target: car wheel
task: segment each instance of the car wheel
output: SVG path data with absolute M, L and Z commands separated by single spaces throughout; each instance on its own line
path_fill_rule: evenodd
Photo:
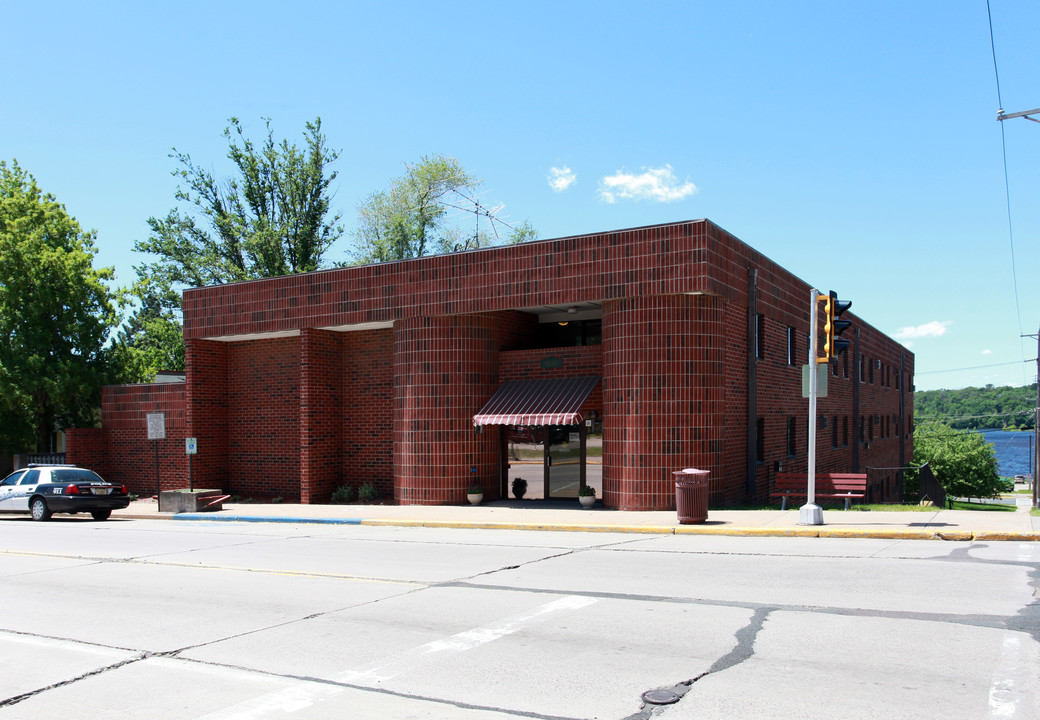
M 43 498 L 38 497 L 31 500 L 30 508 L 32 519 L 38 521 L 45 521 L 51 518 L 51 511 L 47 508 L 47 504 Z
M 91 511 L 91 514 L 94 520 L 102 521 L 106 520 L 110 517 L 111 513 L 111 509 L 106 509 L 100 510 Z

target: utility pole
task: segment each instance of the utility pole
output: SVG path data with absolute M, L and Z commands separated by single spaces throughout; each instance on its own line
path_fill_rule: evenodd
M 1037 485 L 1040 480 L 1040 433 L 1040 329 L 1036 335 L 1025 335 L 1021 337 L 1036 337 L 1038 342 L 1037 371 L 1037 398 L 1034 410 L 1034 441 L 1033 466 L 1030 470 L 1032 475 L 1032 508 L 1040 508 L 1040 502 Z M 1032 116 L 1040 114 L 1040 108 L 1012 113 L 1005 113 L 1001 107 L 998 111 L 996 119 L 1001 122 L 1014 118 L 1021 117 L 1034 122 L 1040 123 L 1040 119 Z
M 1002 108 L 998 112 L 996 119 L 1001 122 L 1012 118 L 1023 117 L 1028 120 L 1040 123 L 1040 120 L 1031 116 L 1036 115 L 1040 115 L 1040 108 L 1036 109 L 1013 113 L 1005 113 Z
M 1023 335 L 1023 337 L 1035 337 L 1037 341 L 1037 392 L 1036 405 L 1034 409 L 1034 420 L 1033 465 L 1030 469 L 1032 476 L 1032 508 L 1040 508 L 1040 500 L 1038 500 L 1038 481 L 1040 477 L 1040 443 L 1040 327 L 1035 335 Z

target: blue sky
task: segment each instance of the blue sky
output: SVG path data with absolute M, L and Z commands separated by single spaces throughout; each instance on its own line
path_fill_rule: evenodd
M 998 98 L 985 0 L 892 2 L 719 2 L 330 3 L 308 2 L 53 3 L 12 1 L 0 10 L 6 38 L 0 48 L 5 75 L 0 97 L 0 159 L 16 159 L 86 227 L 98 230 L 99 264 L 114 265 L 121 285 L 134 279 L 134 242 L 147 236 L 147 217 L 161 216 L 174 206 L 173 147 L 221 176 L 229 173 L 223 129 L 234 115 L 257 140 L 268 116 L 277 135 L 301 143 L 304 123 L 320 115 L 330 146 L 341 150 L 335 200 L 350 235 L 358 203 L 426 153 L 447 153 L 486 182 L 481 199 L 510 223 L 528 219 L 543 238 L 707 217 L 824 292 L 834 288 L 860 318 L 904 342 L 917 356 L 917 389 L 1034 382 L 1035 334 L 1040 324 L 1040 204 L 1040 125 L 1021 118 L 1004 122 L 1012 223 L 1006 201 Z M 1007 113 L 1040 107 L 1035 39 L 1040 35 L 1040 3 L 1024 0 L 991 0 L 1001 100 Z M 327 257 L 344 258 L 346 240 Z

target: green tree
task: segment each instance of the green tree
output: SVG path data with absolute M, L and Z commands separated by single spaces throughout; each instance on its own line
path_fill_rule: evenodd
M 915 416 L 922 421 L 943 421 L 958 429 L 983 428 L 1032 429 L 1035 424 L 1036 383 L 1024 386 L 1000 386 L 970 387 L 954 390 L 917 391 L 914 395 Z
M 130 314 L 119 330 L 111 349 L 113 373 L 119 383 L 152 382 L 159 371 L 183 371 L 185 367 L 185 351 L 183 333 L 179 315 L 174 308 L 179 301 L 179 294 L 167 285 L 161 287 L 156 279 L 148 278 L 139 281 L 123 295 L 121 302 L 124 308 L 131 308 Z
M 170 155 L 179 165 L 172 173 L 180 181 L 174 198 L 181 204 L 162 218 L 149 217 L 150 237 L 135 244 L 135 250 L 153 255 L 156 259 L 135 267 L 140 281 L 131 292 L 134 309 L 119 342 L 117 357 L 123 379 L 147 379 L 149 370 L 183 368 L 183 344 L 174 338 L 180 331 L 180 291 L 186 288 L 313 271 L 323 266 L 325 252 L 343 233 L 339 215 L 331 210 L 331 185 L 338 175 L 331 167 L 339 153 L 329 148 L 319 118 L 305 124 L 305 148 L 275 139 L 270 120 L 265 118 L 267 137 L 259 146 L 246 137 L 239 119 L 232 117 L 224 132 L 236 176 L 219 180 L 212 173 L 196 165 L 189 155 L 175 150 Z M 159 361 L 168 367 L 155 368 Z
M 115 276 L 112 268 L 94 268 L 96 232 L 82 230 L 78 222 L 15 161 L 10 166 L 0 160 L 0 443 L 13 448 L 48 451 L 53 429 L 93 424 L 100 401 L 100 388 L 106 377 L 108 359 L 103 348 L 116 319 L 112 293 L 106 283 Z
M 328 247 L 342 235 L 338 214 L 330 215 L 331 198 L 330 186 L 338 173 L 329 169 L 339 153 L 328 149 L 319 118 L 306 124 L 306 151 L 287 141 L 275 142 L 269 119 L 265 119 L 268 136 L 260 149 L 246 137 L 239 120 L 233 117 L 224 132 L 229 148 L 227 156 L 235 165 L 238 176 L 219 181 L 208 171 L 196 166 L 188 154 L 175 151 L 170 155 L 182 165 L 171 173 L 181 181 L 175 197 L 190 209 L 173 208 L 164 219 L 150 218 L 151 238 L 136 244 L 135 250 L 156 255 L 160 259 L 143 267 L 147 276 L 169 280 L 169 284 L 193 287 L 318 270 Z
M 958 430 L 945 423 L 931 422 L 917 425 L 914 432 L 914 464 L 919 466 L 928 463 L 933 473 L 948 495 L 952 497 L 981 498 L 996 497 L 1002 489 L 994 448 L 980 433 L 964 430 Z M 917 480 L 915 474 L 907 480 L 906 492 L 908 496 L 915 492 Z
M 500 240 L 492 212 L 481 206 L 472 198 L 483 182 L 464 169 L 456 159 L 439 154 L 423 156 L 418 163 L 408 166 L 404 175 L 391 181 L 389 190 L 373 193 L 359 206 L 355 253 L 357 262 L 368 263 L 419 257 L 434 252 L 442 253 L 510 242 L 519 242 L 536 238 L 535 230 L 526 222 L 510 229 L 505 238 Z M 488 219 L 489 230 L 469 232 L 449 221 L 451 210 L 478 223 L 482 215 Z

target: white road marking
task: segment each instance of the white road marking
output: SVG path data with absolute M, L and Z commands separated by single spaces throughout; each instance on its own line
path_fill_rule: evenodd
M 384 682 L 411 670 L 432 657 L 446 658 L 481 646 L 517 632 L 531 621 L 551 613 L 579 609 L 597 602 L 596 598 L 566 596 L 552 602 L 512 616 L 407 650 L 394 657 L 341 672 L 331 678 L 337 682 L 356 684 L 372 684 Z M 342 692 L 346 692 L 345 688 L 309 682 L 265 694 L 244 702 L 203 716 L 200 720 L 256 720 L 296 712 Z

